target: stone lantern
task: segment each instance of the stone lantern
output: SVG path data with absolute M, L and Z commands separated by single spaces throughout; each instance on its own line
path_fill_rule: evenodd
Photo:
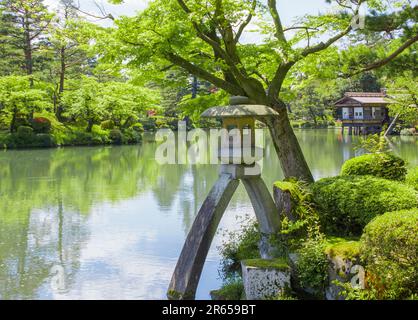
M 199 210 L 192 227 L 187 237 L 172 277 L 167 295 L 169 299 L 194 299 L 205 260 L 220 221 L 230 201 L 240 182 L 242 182 L 252 203 L 262 236 L 260 244 L 260 253 L 263 259 L 271 258 L 271 250 L 268 239 L 270 235 L 277 234 L 280 228 L 280 221 L 279 214 L 268 188 L 261 177 L 261 172 L 248 170 L 255 165 L 256 158 L 246 163 L 243 155 L 248 147 L 252 153 L 264 150 L 255 146 L 255 121 L 279 115 L 276 111 L 266 106 L 254 104 L 246 97 L 232 97 L 228 106 L 210 108 L 203 113 L 202 117 L 218 118 L 222 119 L 222 127 L 230 133 L 229 138 L 220 149 L 219 155 L 222 161 L 219 177 Z M 243 142 L 245 135 L 251 135 L 251 143 L 247 146 L 240 145 L 238 151 L 234 142 L 234 137 Z

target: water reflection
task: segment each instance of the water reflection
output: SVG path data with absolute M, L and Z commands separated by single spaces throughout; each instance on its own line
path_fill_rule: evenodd
M 105 298 L 110 299 L 148 299 L 163 298 L 173 269 L 187 232 L 201 203 L 217 178 L 217 167 L 210 165 L 168 165 L 160 166 L 154 160 L 155 146 L 152 137 L 148 137 L 142 146 L 86 148 L 69 148 L 53 150 L 33 150 L 0 152 L 0 299 L 29 299 L 33 298 L 52 299 L 72 298 L 83 299 Z M 307 130 L 297 132 L 304 152 L 316 178 L 338 174 L 342 163 L 355 155 L 352 146 L 354 137 L 342 136 L 333 131 L 315 131 Z M 237 228 L 236 216 L 253 213 L 245 191 L 240 187 L 232 200 L 222 224 L 222 228 Z M 217 237 L 209 255 L 197 296 L 207 299 L 209 290 L 217 287 L 216 270 L 218 262 L 216 247 L 222 239 Z M 283 177 L 273 147 L 267 135 L 265 158 L 263 164 L 263 176 L 268 185 Z M 409 160 L 409 165 L 417 165 L 417 139 L 412 137 L 398 137 L 391 140 L 394 150 Z M 59 265 L 64 271 L 64 286 L 54 290 L 51 284 L 58 275 L 50 270 Z

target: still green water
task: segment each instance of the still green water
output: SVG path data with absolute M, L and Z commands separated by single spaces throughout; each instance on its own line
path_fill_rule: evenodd
M 0 151 L 0 299 L 164 299 L 170 278 L 187 233 L 200 206 L 217 177 L 217 165 L 158 165 L 154 159 L 156 144 L 151 136 L 147 136 L 142 146 L 82 148 L 69 148 L 49 150 Z M 337 175 L 342 163 L 354 155 L 352 137 L 342 137 L 336 130 L 308 130 L 296 132 L 315 178 Z M 204 269 L 197 296 L 201 299 L 209 298 L 209 291 L 218 288 L 220 283 L 218 276 L 219 257 L 217 246 L 221 245 L 223 239 L 222 231 L 215 238 Z M 233 230 L 239 227 L 239 221 L 254 214 L 249 201 L 241 185 L 221 222 L 222 230 Z M 392 149 L 407 160 L 410 166 L 418 166 L 418 139 L 411 137 L 397 137 L 391 139 Z M 263 165 L 263 176 L 269 186 L 282 176 L 273 147 L 266 136 L 266 153 Z

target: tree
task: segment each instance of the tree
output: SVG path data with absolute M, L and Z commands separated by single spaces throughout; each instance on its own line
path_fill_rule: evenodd
M 403 76 L 396 79 L 388 83 L 388 91 L 390 106 L 389 104 L 390 114 L 395 117 L 398 114 L 399 119 L 404 121 L 408 124 L 412 126 L 418 124 L 418 77 L 413 78 L 412 72 L 405 72 Z
M 52 16 L 48 11 L 42 0 L 0 0 L 0 4 L 1 18 L 8 34 L 4 36 L 4 41 L 17 47 L 24 51 L 24 61 L 23 66 L 32 87 L 34 83 L 32 76 L 34 72 L 34 53 L 42 47 Z
M 377 1 L 368 0 L 334 1 L 341 8 L 340 12 L 300 18 L 294 25 L 287 27 L 283 26 L 275 0 L 268 0 L 266 6 L 263 1 L 215 0 L 208 0 L 204 3 L 199 0 L 154 0 L 137 17 L 117 19 L 115 35 L 121 44 L 111 44 L 109 51 L 124 53 L 117 58 L 122 62 L 129 61 L 129 65 L 143 68 L 153 64 L 161 68 L 164 63 L 178 66 L 201 79 L 208 81 L 232 95 L 248 96 L 254 103 L 267 105 L 280 112 L 277 118 L 265 120 L 270 130 L 281 165 L 286 177 L 295 177 L 311 182 L 313 178 L 289 121 L 286 104 L 280 96 L 286 81 L 293 67 L 309 57 L 325 51 L 333 46 L 337 41 L 354 33 L 352 21 L 360 13 L 360 6 L 366 2 L 374 9 L 374 16 L 368 18 L 374 21 L 384 15 L 387 21 L 394 21 L 390 26 L 373 24 L 374 29 L 366 31 L 380 38 L 384 36 L 383 32 L 398 34 L 397 39 L 393 40 L 386 39 L 389 51 L 385 56 L 364 65 L 358 64 L 356 70 L 349 70 L 353 74 L 371 70 L 385 65 L 402 54 L 406 50 L 416 43 L 418 37 L 415 24 L 411 27 L 411 22 L 416 15 L 411 4 L 401 0 L 391 0 L 391 4 L 403 4 L 402 14 L 391 13 Z M 267 23 L 260 23 L 260 31 L 265 37 L 261 44 L 241 44 L 239 40 L 256 15 Z M 124 2 L 119 0 L 113 0 L 114 4 Z M 320 41 L 327 36 L 328 40 Z
M 115 82 L 106 83 L 106 84 L 102 90 L 100 91 L 98 104 L 99 103 L 102 109 L 106 110 L 107 117 L 113 121 L 121 129 L 127 128 L 137 121 L 139 119 L 139 115 L 147 109 L 150 109 L 156 105 L 159 100 L 158 95 L 154 90 L 135 86 L 129 83 Z
M 86 132 L 91 132 L 94 124 L 100 123 L 105 115 L 106 111 L 100 103 L 99 93 L 101 88 L 100 83 L 93 77 L 82 76 L 80 80 L 74 83 L 74 89 L 69 88 L 63 95 L 62 100 L 66 108 L 66 114 L 71 117 L 77 120 L 87 121 Z
M 48 102 L 45 92 L 42 90 L 30 87 L 29 81 L 27 76 L 9 76 L 0 78 L 0 120 L 9 123 L 10 132 L 12 133 L 16 131 L 18 126 L 17 121 L 20 118 L 27 119 L 33 112 L 38 111 L 47 110 L 50 105 Z
M 50 43 L 54 56 L 53 76 L 58 78 L 52 80 L 56 83 L 54 95 L 55 113 L 58 120 L 63 121 L 63 105 L 61 102 L 61 98 L 64 92 L 66 79 L 70 76 L 77 77 L 81 74 L 86 74 L 86 70 L 90 69 L 89 63 L 89 57 L 87 49 L 90 39 L 88 29 L 91 26 L 80 17 L 76 8 L 73 0 L 61 0 L 61 6 L 56 18 L 53 21 L 53 28 L 50 37 Z

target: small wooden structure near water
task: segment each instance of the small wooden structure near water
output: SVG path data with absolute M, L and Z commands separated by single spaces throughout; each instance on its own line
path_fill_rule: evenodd
M 386 100 L 386 92 L 347 92 L 344 97 L 335 103 L 337 120 L 342 121 L 342 134 L 347 126 L 349 135 L 356 134 L 362 134 L 377 133 L 381 131 L 384 125 L 390 122 L 387 105 L 390 103 Z

